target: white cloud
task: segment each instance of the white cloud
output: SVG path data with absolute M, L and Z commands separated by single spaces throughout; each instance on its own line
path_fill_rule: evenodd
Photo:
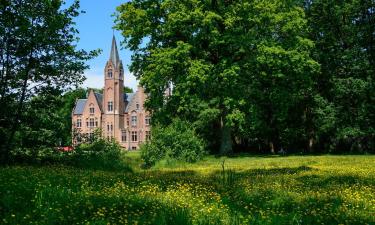
M 133 89 L 134 92 L 135 90 L 136 92 L 137 88 L 139 82 L 137 81 L 135 76 L 131 73 L 126 73 L 124 76 L 124 85 L 129 87 Z

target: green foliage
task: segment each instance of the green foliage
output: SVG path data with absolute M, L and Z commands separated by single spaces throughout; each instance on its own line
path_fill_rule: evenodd
M 373 224 L 375 209 L 375 176 L 375 156 L 327 156 L 257 157 L 228 157 L 217 158 L 212 156 L 206 157 L 203 161 L 192 164 L 187 163 L 176 167 L 153 168 L 145 171 L 134 166 L 134 173 L 85 169 L 57 166 L 40 167 L 20 166 L 0 167 L 0 216 L 1 224 L 83 224 L 153 224 L 157 225 L 178 224 L 213 224 L 217 225 L 250 224 L 304 224 L 308 225 L 323 224 Z M 126 155 L 126 161 L 139 161 L 139 155 L 136 151 Z M 224 173 L 220 164 L 225 159 L 225 168 Z
M 125 164 L 124 166 L 122 159 L 125 152 L 119 144 L 114 140 L 109 141 L 103 138 L 97 137 L 90 143 L 85 143 L 80 145 L 76 147 L 72 155 L 72 161 L 73 165 L 86 168 L 90 168 L 90 167 L 98 169 L 130 169 Z
M 130 70 L 140 78 L 141 83 L 150 94 L 147 105 L 153 112 L 154 121 L 166 124 L 170 123 L 169 117 L 177 117 L 200 125 L 199 129 L 211 147 L 219 148 L 222 154 L 232 153 L 233 137 L 256 138 L 264 140 L 265 144 L 272 142 L 279 145 L 283 140 L 301 136 L 306 121 L 301 119 L 304 111 L 312 102 L 307 101 L 312 95 L 312 78 L 319 70 L 319 64 L 311 58 L 311 51 L 315 44 L 307 36 L 308 27 L 304 11 L 296 1 L 265 0 L 257 1 L 205 1 L 199 0 L 177 1 L 165 0 L 161 1 L 147 0 L 138 0 L 125 3 L 118 7 L 117 28 L 122 31 L 127 47 L 134 51 Z M 172 96 L 164 96 L 165 89 L 170 85 L 174 86 Z M 211 116 L 207 121 L 199 121 L 206 117 Z M 211 132 L 212 128 L 217 132 Z
M 307 4 L 306 11 L 310 29 L 309 33 L 311 38 L 315 43 L 314 54 L 316 59 L 321 65 L 321 72 L 316 78 L 316 89 L 320 96 L 314 110 L 318 113 L 314 119 L 319 122 L 315 125 L 316 137 L 321 148 L 329 149 L 336 152 L 349 151 L 361 152 L 366 151 L 374 152 L 375 114 L 374 102 L 375 98 L 374 86 L 375 76 L 375 49 L 374 28 L 375 20 L 374 1 L 351 0 L 347 1 L 334 0 L 330 1 L 315 0 Z
M 36 104 L 29 111 L 28 105 L 34 96 L 48 94 L 57 96 L 72 87 L 77 86 L 84 81 L 83 71 L 88 68 L 85 62 L 97 55 L 97 51 L 88 52 L 76 49 L 77 33 L 75 26 L 74 18 L 79 15 L 79 1 L 75 1 L 69 6 L 65 6 L 64 1 L 54 0 L 24 0 L 14 1 L 6 0 L 0 2 L 0 46 L 0 159 L 0 163 L 9 163 L 9 151 L 13 148 L 17 147 L 20 143 L 14 140 L 18 131 L 23 133 L 22 126 L 31 123 L 29 116 L 34 111 L 38 111 Z M 50 102 L 46 102 L 44 107 L 39 111 L 47 110 Z M 48 117 L 52 124 L 56 115 L 53 115 Z M 52 135 L 47 132 L 46 136 Z M 36 134 L 31 134 L 36 138 Z
M 164 127 L 157 125 L 152 128 L 152 140 L 146 143 L 141 146 L 141 155 L 146 164 L 146 166 L 150 166 L 163 159 L 174 159 L 182 161 L 191 162 L 195 162 L 201 159 L 205 154 L 205 146 L 203 140 L 197 136 L 193 127 L 187 122 L 179 120 L 174 120 L 169 126 Z
M 63 151 L 55 147 L 28 147 L 16 148 L 11 151 L 11 156 L 16 162 L 20 163 L 44 165 L 59 164 L 82 168 L 88 168 L 106 170 L 121 170 L 130 171 L 130 167 L 124 163 L 123 159 L 125 154 L 125 152 L 121 146 L 114 140 L 107 140 L 97 135 L 90 140 L 92 141 L 80 145 L 76 147 L 71 151 Z
M 134 92 L 132 88 L 125 86 L 124 85 L 124 89 L 123 92 L 126 93 L 133 93 Z

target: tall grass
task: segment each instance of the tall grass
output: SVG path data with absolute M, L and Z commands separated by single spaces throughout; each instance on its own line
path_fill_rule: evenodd
M 5 224 L 174 224 L 375 224 L 375 156 L 365 156 L 249 157 L 225 158 L 206 157 L 203 161 L 194 164 L 184 163 L 159 164 L 148 170 L 141 169 L 142 162 L 138 153 L 128 153 L 122 160 L 124 164 L 131 167 L 132 171 L 88 169 L 56 165 L 39 167 L 31 166 L 16 166 L 0 168 L 0 223 Z

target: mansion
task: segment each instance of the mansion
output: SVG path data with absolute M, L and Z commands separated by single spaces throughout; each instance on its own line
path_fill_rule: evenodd
M 78 99 L 72 112 L 73 145 L 79 144 L 83 139 L 83 137 L 92 137 L 95 131 L 100 129 L 103 136 L 109 139 L 114 138 L 124 149 L 133 150 L 139 149 L 140 144 L 150 138 L 150 115 L 144 108 L 144 104 L 146 96 L 142 87 L 138 87 L 135 93 L 124 93 L 124 68 L 119 56 L 115 37 L 113 37 L 110 56 L 105 66 L 104 73 L 104 85 L 103 93 L 95 93 L 92 89 L 88 92 L 87 99 Z

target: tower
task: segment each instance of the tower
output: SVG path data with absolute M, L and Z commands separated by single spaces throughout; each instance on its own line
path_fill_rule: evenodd
M 109 59 L 106 64 L 104 71 L 104 76 L 105 84 L 103 92 L 103 114 L 104 120 L 102 126 L 103 131 L 104 135 L 110 138 L 116 138 L 120 135 L 121 131 L 124 127 L 124 101 L 123 97 L 124 81 L 124 73 L 122 61 L 120 60 L 117 46 L 115 37 L 113 35 L 111 50 Z

